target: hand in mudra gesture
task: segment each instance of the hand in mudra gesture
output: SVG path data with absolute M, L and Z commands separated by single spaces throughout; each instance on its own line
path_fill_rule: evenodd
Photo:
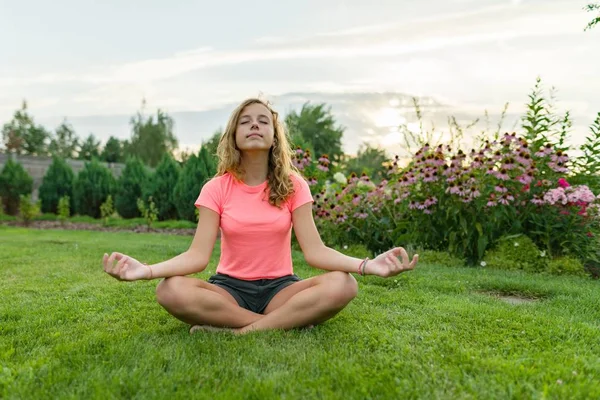
M 148 266 L 131 257 L 121 253 L 114 252 L 109 256 L 108 254 L 104 254 L 103 259 L 103 263 L 104 271 L 118 280 L 128 281 L 132 281 L 151 278 L 151 271 Z
M 409 260 L 409 256 L 405 249 L 401 247 L 397 247 L 381 254 L 372 260 L 368 261 L 364 272 L 368 275 L 375 275 L 383 277 L 388 277 L 397 275 L 405 271 L 414 269 L 418 261 L 418 254 L 414 254 L 412 261 Z M 402 261 L 399 260 L 398 256 L 400 256 Z

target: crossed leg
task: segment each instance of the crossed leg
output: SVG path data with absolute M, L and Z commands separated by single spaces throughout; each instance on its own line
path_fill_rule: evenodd
M 335 271 L 297 282 L 285 288 L 275 295 L 265 310 L 265 315 L 255 313 L 240 307 L 232 296 L 225 290 L 217 286 L 195 278 L 183 277 L 173 277 L 165 279 L 158 285 L 156 293 L 158 302 L 173 316 L 191 325 L 208 325 L 218 327 L 236 328 L 237 333 L 243 333 L 253 330 L 288 329 L 321 323 L 334 316 L 346 306 L 357 294 L 358 286 L 354 277 L 347 273 Z

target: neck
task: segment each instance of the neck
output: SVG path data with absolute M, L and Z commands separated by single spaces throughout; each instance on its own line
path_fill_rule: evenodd
M 254 152 L 250 153 L 243 153 L 241 159 L 241 166 L 244 171 L 243 181 L 248 185 L 252 186 L 261 184 L 267 179 L 268 171 L 268 152 Z

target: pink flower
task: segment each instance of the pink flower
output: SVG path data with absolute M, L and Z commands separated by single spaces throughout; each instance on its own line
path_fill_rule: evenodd
M 497 179 L 504 180 L 509 180 L 510 178 L 508 174 L 506 169 L 502 169 L 495 174 L 495 175 Z
M 507 170 L 514 169 L 515 167 L 514 160 L 511 158 L 509 158 L 503 161 L 505 162 L 502 164 L 502 168 Z
M 564 163 L 568 162 L 569 158 L 567 154 L 559 150 L 559 151 L 556 152 L 556 154 L 552 155 L 551 158 L 552 161 L 558 163 Z
M 579 205 L 583 205 L 588 203 L 592 203 L 595 199 L 595 196 L 588 187 L 584 185 L 581 185 L 575 188 L 571 187 L 566 189 L 567 197 L 569 202 L 573 203 L 577 203 Z
M 495 191 L 502 193 L 504 193 L 508 191 L 508 189 L 503 185 L 501 184 L 495 187 Z
M 491 200 L 489 200 L 486 205 L 488 206 L 486 207 L 493 207 L 497 205 L 497 203 L 495 201 Z
M 534 154 L 537 155 L 535 156 L 542 157 L 552 154 L 552 147 L 550 144 L 546 144 L 544 147 L 540 148 L 540 150 Z
M 435 176 L 429 173 L 425 173 L 424 177 L 423 182 L 434 182 L 438 180 L 439 179 Z
M 531 203 L 538 205 L 542 205 L 544 204 L 544 200 L 539 197 L 540 196 L 535 195 L 533 199 L 531 199 Z
M 569 171 L 564 165 L 563 163 L 559 161 L 560 162 L 548 162 L 548 166 L 556 172 L 564 173 L 568 173 Z
M 533 181 L 533 173 L 528 172 L 527 174 L 524 174 L 517 177 L 516 180 L 523 184 L 528 185 Z
M 553 205 L 557 203 L 562 203 L 560 204 L 566 205 L 568 201 L 567 197 L 565 194 L 565 190 L 562 188 L 555 188 L 557 189 L 552 189 L 550 190 L 544 195 L 544 199 L 547 204 Z
M 424 203 L 425 207 L 428 207 L 437 203 L 437 198 L 435 197 L 428 197 L 425 201 Z
M 560 178 L 558 181 L 558 186 L 562 188 L 566 188 L 570 186 L 570 185 L 564 178 Z

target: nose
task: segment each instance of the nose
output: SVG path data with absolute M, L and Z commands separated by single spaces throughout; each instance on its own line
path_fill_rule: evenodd
M 252 122 L 251 127 L 251 129 L 258 129 L 258 124 L 256 122 Z

